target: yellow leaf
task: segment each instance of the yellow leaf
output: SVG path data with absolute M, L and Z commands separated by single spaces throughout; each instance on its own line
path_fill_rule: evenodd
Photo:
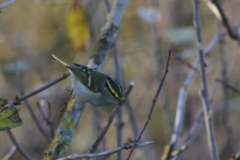
M 74 48 L 80 51 L 85 51 L 90 38 L 90 23 L 86 12 L 82 7 L 78 7 L 70 10 L 67 15 L 67 24 L 69 32 L 69 36 L 74 46 Z

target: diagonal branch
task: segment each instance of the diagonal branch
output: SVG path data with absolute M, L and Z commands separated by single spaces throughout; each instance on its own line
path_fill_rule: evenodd
M 232 39 L 237 40 L 240 44 L 240 36 L 236 29 L 233 27 L 232 26 L 226 14 L 220 1 L 218 0 L 211 0 L 211 2 L 209 1 L 206 2 L 211 5 L 212 4 L 213 4 L 217 7 L 216 8 L 218 11 L 221 17 L 220 19 L 222 22 L 222 23 L 226 29 L 229 35 Z
M 220 83 L 225 87 L 239 94 L 240 94 L 240 89 L 230 84 L 226 81 L 220 78 L 214 76 L 208 73 L 206 73 L 206 76 L 210 79 L 216 82 Z M 189 68 L 198 73 L 201 73 L 200 70 L 192 65 L 187 61 L 180 58 L 177 58 L 177 60 L 178 60 L 184 64 Z
M 59 160 L 69 160 L 83 158 L 91 158 L 104 156 L 108 156 L 115 153 L 121 151 L 121 150 L 125 150 L 132 149 L 130 148 L 134 145 L 132 144 L 127 143 L 123 145 L 122 145 L 119 147 L 115 149 L 109 151 L 93 154 L 78 154 L 80 155 L 76 154 L 70 155 L 66 157 L 58 159 Z M 148 145 L 155 143 L 152 141 L 146 141 L 148 142 L 141 143 L 136 145 L 136 148 L 142 147 Z
M 169 50 L 169 54 L 166 67 L 165 73 L 162 79 L 158 89 L 152 103 L 148 117 L 146 120 L 142 129 L 136 138 L 135 137 L 134 143 L 127 158 L 127 160 L 129 160 L 132 154 L 134 149 L 136 146 L 136 145 L 139 141 L 149 122 L 151 118 L 151 114 L 152 115 L 155 104 L 161 90 L 165 79 L 168 72 L 168 68 L 171 55 L 171 50 Z
M 24 102 L 28 109 L 33 119 L 40 131 L 49 142 L 53 141 L 52 140 L 51 137 L 47 134 L 40 122 L 34 112 L 28 100 L 25 99 Z M 22 84 L 20 75 L 17 65 L 17 61 L 15 62 L 16 76 L 17 86 L 19 91 L 22 96 L 24 95 L 24 89 Z
M 15 145 L 13 146 L 12 146 L 9 152 L 7 152 L 9 153 L 5 155 L 2 160 L 10 160 L 16 151 L 17 149 Z
M 98 137 L 95 141 L 91 148 L 89 153 L 94 153 L 96 150 L 101 141 L 105 135 L 114 119 L 115 115 L 119 112 L 119 108 L 121 108 L 120 104 L 119 106 L 116 106 L 110 115 L 108 121 L 106 125 L 100 133 Z M 127 90 L 124 97 L 127 97 L 131 90 L 132 90 L 134 83 L 130 83 L 130 85 Z
M 69 76 L 71 75 L 68 73 L 66 73 L 64 74 L 58 78 L 47 84 L 40 88 L 36 90 L 31 92 L 31 93 L 23 95 L 23 96 L 16 99 L 17 100 L 12 103 L 15 105 L 17 105 L 24 100 L 29 98 L 30 97 L 35 95 L 43 91 L 44 90 L 45 90 L 59 82 L 65 79 Z
M 0 13 L 2 9 L 7 7 L 12 4 L 16 2 L 18 0 L 10 0 L 0 5 Z
M 22 155 L 28 160 L 33 160 L 32 156 L 31 158 L 30 156 L 19 144 L 15 138 L 11 130 L 7 130 L 10 137 L 10 138 L 17 148 Z

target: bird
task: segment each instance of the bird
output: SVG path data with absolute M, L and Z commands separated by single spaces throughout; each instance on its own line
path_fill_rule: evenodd
M 123 104 L 124 98 L 123 94 L 123 90 L 120 84 L 116 79 L 112 77 L 97 71 L 93 69 L 79 64 L 73 63 L 72 64 L 65 61 L 56 56 L 57 55 L 52 54 L 53 57 L 69 69 L 71 79 L 72 87 L 72 91 L 75 96 L 76 100 L 84 103 L 88 103 L 97 106 L 121 105 Z

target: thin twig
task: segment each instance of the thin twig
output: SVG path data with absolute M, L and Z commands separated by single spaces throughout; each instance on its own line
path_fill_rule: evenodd
M 140 139 L 148 124 L 151 118 L 151 116 L 153 112 L 154 107 L 159 94 L 163 85 L 165 79 L 168 72 L 168 68 L 171 55 L 171 50 L 169 50 L 169 54 L 166 67 L 165 73 L 162 79 L 158 89 L 152 103 L 148 117 L 144 124 L 143 128 L 142 129 L 136 138 L 135 137 L 134 143 L 127 158 L 127 160 L 129 160 L 137 143 L 138 143 Z
M 49 142 L 52 142 L 52 139 L 51 138 L 46 132 L 39 121 L 37 117 L 33 111 L 33 110 L 30 104 L 26 98 L 24 101 L 24 102 L 28 109 L 33 119 L 40 131 Z M 19 91 L 22 96 L 24 95 L 24 90 L 20 75 L 17 65 L 17 61 L 15 62 L 16 76 L 17 86 Z
M 0 13 L 2 9 L 7 7 L 12 4 L 16 2 L 18 0 L 10 0 L 6 2 L 4 2 L 4 3 L 0 5 Z
M 139 131 L 137 123 L 135 117 L 134 112 L 130 103 L 128 97 L 127 97 L 124 104 L 126 107 L 127 108 L 130 120 L 133 131 L 134 138 L 135 137 L 137 136 Z
M 123 75 L 122 67 L 120 67 L 120 61 L 118 51 L 117 42 L 115 41 L 113 45 L 113 51 L 115 64 L 116 74 L 116 78 L 119 82 L 123 88 L 124 91 L 125 87 Z M 122 107 L 120 107 L 117 116 L 117 145 L 118 147 L 122 145 L 122 141 L 123 127 L 124 124 L 123 119 Z M 108 0 L 105 0 L 105 3 L 108 11 L 109 13 L 111 9 L 110 4 Z M 122 160 L 122 155 L 120 150 L 117 154 L 117 160 Z
M 240 160 L 240 151 L 235 154 L 231 156 L 230 160 Z
M 98 146 L 108 130 L 111 124 L 114 119 L 115 115 L 118 113 L 119 109 L 122 106 L 118 105 L 120 106 L 116 106 L 110 115 L 107 123 L 105 127 L 103 128 L 98 137 L 95 141 L 91 148 L 89 154 L 90 152 L 90 154 L 95 152 Z M 130 83 L 130 87 L 129 85 L 127 92 L 125 93 L 125 97 L 127 97 L 131 90 L 133 86 L 133 83 Z
M 8 133 L 12 142 L 13 142 L 21 154 L 28 160 L 33 160 L 33 158 L 21 147 L 15 138 L 11 130 L 7 130 Z
M 226 133 L 226 139 L 225 144 L 222 150 L 220 151 L 220 157 L 224 157 L 222 156 L 221 155 L 231 155 L 233 152 L 232 133 L 232 129 L 229 123 L 229 111 L 228 94 L 228 89 L 226 86 L 222 86 L 223 98 L 223 102 L 224 104 L 222 108 L 222 121 L 225 129 L 224 129 Z M 227 64 L 227 55 L 225 49 L 225 41 L 226 40 L 222 39 L 219 44 L 219 50 L 222 67 L 221 76 L 222 80 L 226 82 L 227 83 L 229 82 L 227 76 L 228 65 Z M 218 28 L 219 30 L 222 28 L 222 24 L 220 23 L 218 23 Z
M 240 42 L 240 38 L 239 34 L 235 28 L 234 30 L 234 26 L 233 28 L 224 10 L 220 1 L 218 0 L 212 0 L 210 1 L 206 1 L 209 3 L 213 3 L 216 7 L 221 17 L 221 19 L 219 19 L 223 22 L 222 23 L 226 29 L 228 33 L 231 38 L 238 41 L 239 44 Z
M 102 128 L 101 124 L 102 120 L 100 112 L 100 109 L 101 111 L 100 107 L 93 106 L 92 109 L 93 114 L 92 118 L 93 116 L 94 129 L 96 129 L 92 132 L 94 132 L 94 136 L 96 136 L 100 133 Z M 101 151 L 106 151 L 106 138 L 104 137 L 102 141 L 102 149 L 98 150 L 98 152 Z
M 189 147 L 189 144 L 191 139 L 194 132 L 202 122 L 204 118 L 204 114 L 203 110 L 202 110 L 198 117 L 195 121 L 189 132 L 185 138 L 182 144 L 181 143 L 181 147 L 180 147 L 176 150 L 175 151 L 171 151 L 170 156 L 171 156 L 175 159 L 177 159 L 179 155 Z M 212 100 L 211 101 L 212 103 Z
M 119 54 L 118 53 L 117 43 L 115 41 L 113 48 L 114 57 L 116 72 L 116 77 L 119 82 L 123 88 L 124 89 L 125 89 L 124 82 L 123 78 L 122 69 L 120 66 Z M 120 107 L 117 115 L 117 145 L 118 147 L 122 145 L 122 141 L 123 127 L 124 124 L 123 119 L 122 107 Z M 121 160 L 122 159 L 122 155 L 120 150 L 117 154 L 117 160 Z
M 34 121 L 38 127 L 40 131 L 45 137 L 49 142 L 52 142 L 52 138 L 48 135 L 50 134 L 47 134 L 40 122 L 37 117 L 33 111 L 33 110 L 29 102 L 27 101 L 29 100 L 24 100 L 25 104 L 27 107 Z
M 138 133 L 138 128 L 135 118 L 135 114 L 134 116 L 133 110 L 130 103 L 128 99 L 128 98 L 127 96 L 124 104 L 125 105 L 127 109 L 129 114 L 130 120 L 132 127 L 134 135 L 134 137 L 136 137 Z M 128 95 L 130 91 L 131 91 L 133 86 L 134 86 L 134 82 L 130 82 L 130 85 L 125 93 L 125 95 Z
M 20 102 L 26 99 L 27 99 L 32 96 L 37 94 L 42 91 L 45 90 L 50 87 L 61 81 L 65 79 L 69 76 L 71 75 L 68 73 L 64 73 L 63 75 L 51 82 L 36 90 L 31 92 L 32 93 L 25 94 L 24 96 L 20 97 L 14 102 L 12 103 L 15 105 L 19 104 Z
M 195 72 L 197 71 L 193 70 L 188 74 L 188 76 L 184 82 L 184 83 L 181 88 L 179 92 L 177 107 L 175 119 L 174 130 L 173 134 L 172 132 L 171 140 L 170 144 L 172 144 L 172 150 L 175 150 L 177 148 L 177 144 L 182 131 L 183 124 L 184 120 L 185 110 L 187 98 L 188 92 L 188 88 L 192 83 L 195 78 L 197 73 Z M 198 62 L 194 64 L 196 65 L 194 66 L 198 66 Z
M 119 105 L 120 106 L 116 106 L 110 115 L 108 121 L 106 125 L 102 130 L 92 146 L 89 153 L 92 154 L 90 153 L 94 153 L 102 140 L 109 128 L 114 119 L 115 115 L 118 113 L 119 109 L 121 106 Z
M 58 159 L 56 160 L 69 160 L 81 158 L 90 158 L 104 156 L 108 156 L 115 153 L 120 151 L 122 150 L 126 150 L 130 149 L 133 145 L 134 144 L 125 143 L 127 144 L 122 145 L 119 147 L 118 147 L 115 149 L 109 151 L 93 154 L 78 154 L 80 155 L 76 154 L 70 155 L 66 157 Z M 155 142 L 151 141 L 146 141 L 148 142 L 141 143 L 136 145 L 137 148 L 152 144 Z
M 206 128 L 207 132 L 208 142 L 211 158 L 213 160 L 219 160 L 219 159 L 216 140 L 215 141 L 214 125 L 210 111 L 210 106 L 208 92 L 207 86 L 206 71 L 205 66 L 206 68 L 205 60 L 205 56 L 203 50 L 203 43 L 201 29 L 200 9 L 199 4 L 200 3 L 199 0 L 192 0 L 194 12 L 194 23 L 196 30 L 197 38 L 198 42 L 199 54 L 199 59 L 201 71 L 202 87 L 203 87 L 200 96 L 201 96 L 204 113 Z
M 48 125 L 50 129 L 52 139 L 55 135 L 55 130 L 53 125 L 53 121 L 50 117 L 50 105 L 47 101 L 46 98 L 42 98 L 44 99 L 40 99 L 39 103 L 37 103 L 39 109 L 42 114 L 44 119 Z
M 239 94 L 240 94 L 240 89 L 239 89 L 236 87 L 230 84 L 226 81 L 220 78 L 214 76 L 208 73 L 206 73 L 206 76 L 212 80 L 216 82 L 220 83 L 225 87 Z M 199 69 L 196 67 L 192 65 L 187 61 L 180 58 L 177 58 L 177 60 L 178 60 L 184 64 L 189 68 L 193 70 L 198 73 L 201 73 Z
M 12 146 L 9 152 L 10 153 L 8 153 L 4 156 L 2 160 L 10 160 L 10 159 L 16 151 L 17 149 L 18 148 L 14 145 L 15 146 Z

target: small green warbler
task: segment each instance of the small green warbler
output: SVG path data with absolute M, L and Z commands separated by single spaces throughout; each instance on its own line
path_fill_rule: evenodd
M 57 57 L 56 55 L 52 54 L 52 56 L 68 68 L 70 72 L 70 74 L 72 85 L 73 94 L 75 94 L 75 99 L 84 103 L 88 103 L 97 106 L 106 106 L 115 104 L 122 104 L 124 99 L 123 95 L 123 91 L 121 86 L 118 81 L 114 78 L 99 72 L 95 70 L 79 64 L 74 64 L 76 63 L 71 64 Z

